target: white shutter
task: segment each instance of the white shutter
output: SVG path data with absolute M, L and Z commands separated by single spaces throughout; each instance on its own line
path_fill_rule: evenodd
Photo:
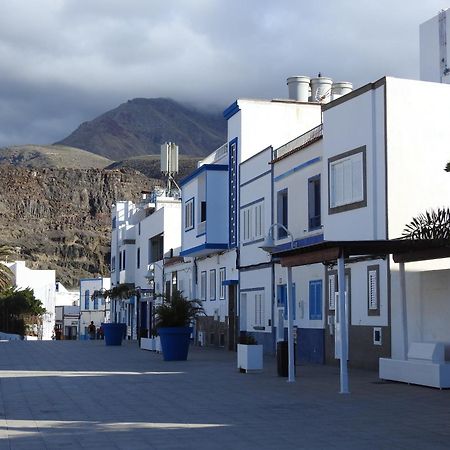
M 336 275 L 334 274 L 330 274 L 328 280 L 328 290 L 329 306 L 329 310 L 335 310 L 336 298 L 335 299 L 336 287 Z
M 377 310 L 378 308 L 378 303 L 377 280 L 377 271 L 375 270 L 370 270 L 368 273 L 368 288 L 369 296 L 368 294 L 369 302 L 369 310 Z
M 339 206 L 343 203 L 344 195 L 344 183 L 343 164 L 340 162 L 334 164 L 331 166 L 332 174 L 331 180 L 332 184 L 331 189 L 331 206 L 334 207 Z
M 353 193 L 352 198 L 352 202 L 356 202 L 364 200 L 363 183 L 363 157 L 362 153 L 358 153 L 352 157 L 351 161 L 352 167 L 352 189 Z
M 344 187 L 343 198 L 343 204 L 352 203 L 353 199 L 353 185 L 352 166 L 352 162 L 350 159 L 346 159 L 343 163 L 343 183 Z

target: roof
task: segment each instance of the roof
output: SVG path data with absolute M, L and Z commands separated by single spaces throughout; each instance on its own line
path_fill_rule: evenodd
M 323 241 L 315 244 L 272 253 L 274 257 L 280 258 L 280 261 L 283 266 L 298 266 L 319 263 L 333 262 L 343 255 L 346 258 L 361 256 L 382 257 L 392 254 L 395 262 L 409 262 L 450 257 L 450 241 L 436 240 L 421 240 L 396 239 L 392 240 L 373 240 L 351 241 Z

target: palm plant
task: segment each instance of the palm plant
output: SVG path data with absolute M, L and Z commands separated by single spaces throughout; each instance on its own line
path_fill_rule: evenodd
M 13 273 L 11 271 L 4 263 L 0 262 L 0 292 L 7 288 L 11 286 L 12 284 Z M 14 253 L 12 249 L 6 245 L 1 244 L 0 247 L 0 261 L 6 261 L 9 256 Z
M 421 214 L 416 217 L 408 224 L 405 227 L 402 234 L 402 238 L 418 240 L 423 239 L 450 240 L 450 208 L 439 208 L 436 210 L 431 210 Z
M 183 293 L 175 289 L 170 298 L 164 297 L 163 303 L 155 308 L 156 328 L 175 327 L 184 327 L 188 326 L 200 315 L 204 315 L 204 310 L 200 300 L 189 300 L 181 294 Z

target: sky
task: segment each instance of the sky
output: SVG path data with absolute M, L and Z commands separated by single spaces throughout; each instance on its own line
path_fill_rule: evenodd
M 355 88 L 387 75 L 415 79 L 419 78 L 419 25 L 450 5 L 436 0 L 175 0 L 0 0 L 0 146 L 52 143 L 67 136 L 83 122 L 90 120 L 132 98 L 166 97 L 213 111 L 222 111 L 237 98 L 287 98 L 286 78 L 295 75 L 316 76 L 318 72 L 337 81 L 351 81 Z

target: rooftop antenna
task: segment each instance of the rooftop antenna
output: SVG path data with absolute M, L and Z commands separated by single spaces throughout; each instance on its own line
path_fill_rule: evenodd
M 178 173 L 178 147 L 175 143 L 171 142 L 166 142 L 161 145 L 161 171 L 167 178 L 167 193 L 170 197 L 172 191 L 176 191 L 175 195 L 179 195 L 181 190 L 174 178 L 174 174 Z

